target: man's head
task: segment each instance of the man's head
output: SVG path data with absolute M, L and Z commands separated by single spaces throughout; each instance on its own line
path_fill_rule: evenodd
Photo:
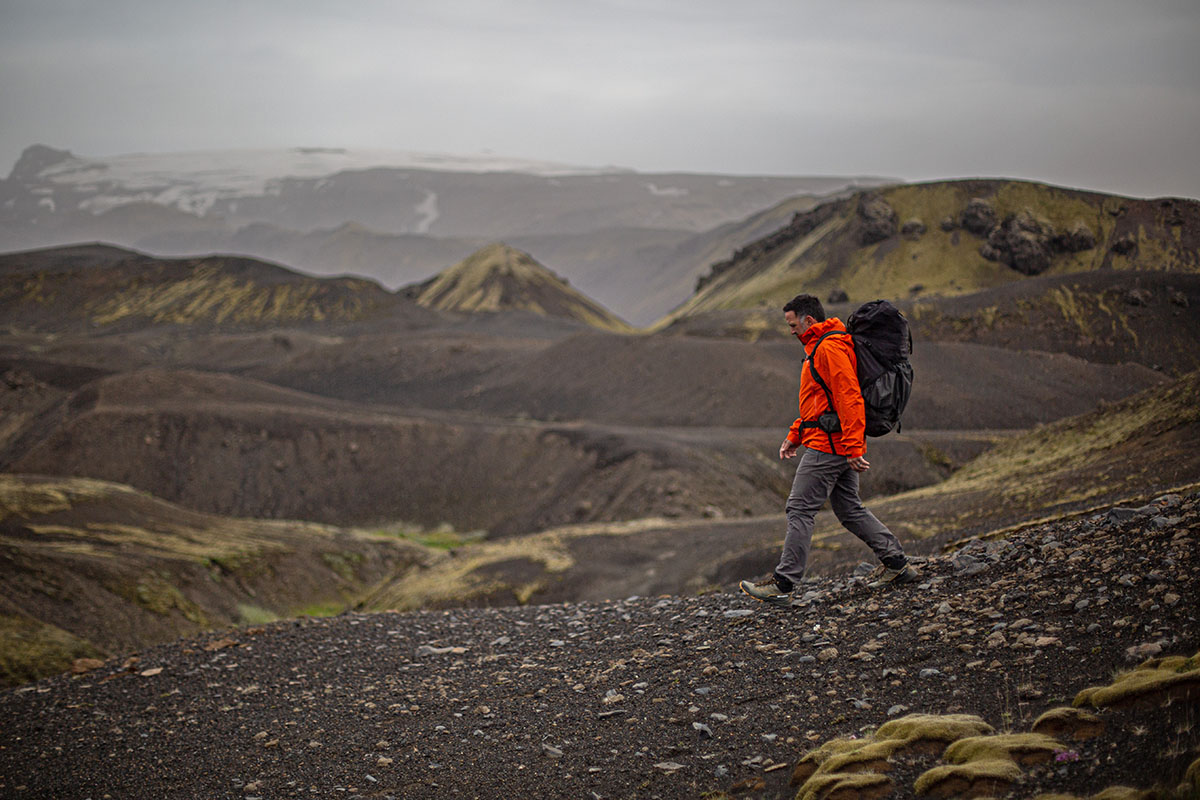
M 792 333 L 799 339 L 804 332 L 813 324 L 825 320 L 825 313 L 821 302 L 814 295 L 802 294 L 796 296 L 783 307 L 785 319 Z

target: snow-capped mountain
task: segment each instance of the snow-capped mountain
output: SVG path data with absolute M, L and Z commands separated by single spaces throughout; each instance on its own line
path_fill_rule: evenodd
M 204 217 L 219 201 L 233 201 L 239 198 L 281 194 L 283 180 L 319 180 L 343 172 L 383 168 L 475 173 L 507 172 L 543 176 L 600 174 L 619 171 L 613 168 L 602 169 L 488 155 L 468 156 L 371 149 L 315 148 L 295 148 L 272 150 L 226 150 L 177 153 L 138 153 L 99 158 L 82 157 L 69 154 L 39 172 L 38 177 L 56 187 L 69 187 L 81 197 L 78 207 L 95 215 L 130 203 L 154 203 Z
M 23 153 L 6 180 L 0 180 L 0 252 L 97 240 L 161 255 L 242 254 L 281 262 L 319 275 L 353 273 L 377 279 L 391 288 L 422 281 L 489 243 L 503 241 L 529 252 L 557 273 L 619 313 L 630 313 L 632 301 L 644 302 L 646 281 L 661 277 L 665 265 L 678 259 L 673 252 L 689 237 L 750 216 L 796 195 L 817 195 L 881 181 L 870 179 L 643 173 L 616 167 L 587 167 L 486 155 L 457 155 L 327 148 L 227 151 L 82 157 L 69 151 L 35 144 Z M 677 271 L 679 291 L 633 315 L 650 319 L 690 295 L 695 278 L 708 264 L 670 263 L 666 269 Z

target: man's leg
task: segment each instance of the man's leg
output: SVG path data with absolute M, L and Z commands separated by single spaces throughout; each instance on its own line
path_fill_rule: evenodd
M 843 471 L 850 471 L 845 458 L 806 448 L 802 454 L 786 507 L 787 519 L 787 533 L 779 564 L 775 570 L 775 575 L 781 589 L 789 590 L 800 583 L 805 571 L 810 548 L 815 516 L 828 498 L 832 489 Z
M 883 564 L 892 569 L 902 568 L 907 563 L 903 548 L 896 536 L 863 505 L 859 496 L 859 473 L 848 468 L 838 478 L 831 491 L 831 506 L 837 518 L 845 528 L 868 545 Z

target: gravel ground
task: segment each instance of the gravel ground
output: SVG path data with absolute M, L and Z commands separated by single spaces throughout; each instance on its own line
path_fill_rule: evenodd
M 579 798 L 792 797 L 791 768 L 807 751 L 836 736 L 867 736 L 882 723 L 916 712 L 977 714 L 998 731 L 1027 731 L 1038 716 L 1152 655 L 1195 655 L 1200 648 L 1197 608 L 1200 579 L 1200 494 L 1167 496 L 1142 509 L 1115 509 L 1086 518 L 1044 524 L 922 561 L 926 582 L 886 591 L 869 590 L 860 576 L 821 578 L 804 583 L 804 596 L 788 609 L 763 606 L 736 592 L 530 607 L 346 615 L 230 630 L 170 644 L 0 693 L 0 796 L 7 798 L 575 797 Z M 1154 696 L 1131 708 L 1096 710 L 1108 725 L 1100 738 L 1067 742 L 1049 763 L 1023 766 L 1021 779 L 994 796 L 1031 797 L 1044 790 L 1088 795 L 1115 784 L 1174 787 L 1200 752 L 1199 692 L 1170 702 Z M 912 797 L 915 778 L 941 761 L 928 754 L 892 760 L 893 797 Z

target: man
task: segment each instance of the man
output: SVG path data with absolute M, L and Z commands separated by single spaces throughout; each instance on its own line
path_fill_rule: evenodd
M 779 450 L 780 459 L 792 459 L 803 449 L 786 507 L 787 532 L 781 558 L 771 577 L 761 582 L 741 581 L 741 591 L 761 601 L 788 605 L 805 572 L 816 514 L 828 498 L 840 523 L 872 549 L 882 563 L 867 584 L 874 588 L 912 583 L 921 576 L 909 563 L 897 538 L 860 502 L 858 475 L 871 467 L 865 456 L 865 409 L 856 371 L 857 363 L 853 342 L 840 318 L 827 319 L 820 301 L 812 295 L 798 295 L 784 306 L 784 317 L 793 335 L 800 340 L 808 356 L 802 366 L 799 395 L 800 418 L 795 421 Z

